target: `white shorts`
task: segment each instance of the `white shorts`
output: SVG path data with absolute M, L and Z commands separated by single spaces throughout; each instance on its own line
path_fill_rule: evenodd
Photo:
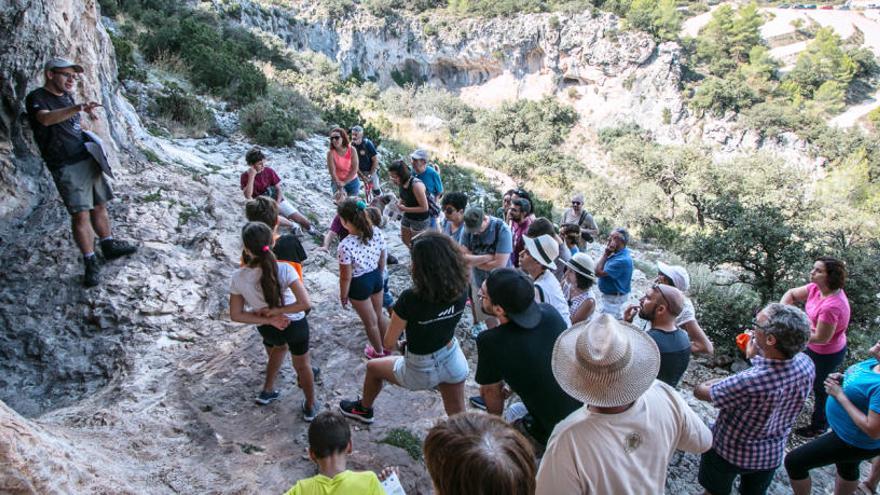
M 279 214 L 284 217 L 288 218 L 299 211 L 294 207 L 290 201 L 284 200 L 278 204 L 279 208 Z

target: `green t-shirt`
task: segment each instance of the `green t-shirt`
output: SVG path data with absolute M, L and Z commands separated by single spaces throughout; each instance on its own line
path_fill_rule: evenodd
M 297 482 L 285 495 L 386 495 L 375 473 L 371 471 L 365 471 L 355 472 L 347 470 L 338 474 L 331 479 L 321 474 Z

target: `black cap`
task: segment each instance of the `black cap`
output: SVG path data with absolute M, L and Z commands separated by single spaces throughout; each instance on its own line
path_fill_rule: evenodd
M 535 300 L 535 290 L 532 281 L 526 274 L 511 268 L 500 268 L 492 271 L 486 280 L 486 284 L 489 297 L 494 304 L 500 306 L 505 312 L 505 316 L 520 327 L 530 329 L 535 327 L 540 323 L 541 317 L 540 309 Z

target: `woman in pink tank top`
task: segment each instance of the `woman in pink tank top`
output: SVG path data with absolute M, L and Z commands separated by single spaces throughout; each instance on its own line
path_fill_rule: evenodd
M 347 194 L 351 196 L 357 196 L 360 189 L 360 182 L 357 177 L 358 167 L 358 156 L 351 146 L 347 132 L 340 128 L 334 128 L 329 135 L 329 149 L 327 153 L 327 165 L 331 180 L 331 188 L 334 193 L 338 190 L 344 188 Z
M 785 304 L 803 303 L 811 324 L 811 333 L 805 353 L 813 360 L 816 370 L 814 385 L 815 403 L 810 425 L 795 429 L 796 434 L 806 437 L 813 437 L 825 432 L 828 426 L 825 414 L 825 403 L 827 398 L 824 383 L 827 376 L 838 369 L 845 358 L 847 349 L 846 332 L 850 317 L 850 307 L 844 289 L 847 274 L 845 262 L 832 257 L 825 256 L 817 258 L 810 273 L 810 284 L 788 290 L 780 301 Z

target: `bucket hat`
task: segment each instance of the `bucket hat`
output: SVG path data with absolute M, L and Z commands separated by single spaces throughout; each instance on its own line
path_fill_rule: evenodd
M 559 256 L 559 249 L 557 241 L 550 235 L 545 234 L 535 238 L 531 238 L 527 236 L 523 237 L 525 247 L 529 254 L 541 265 L 555 271 L 557 267 L 554 261 Z

